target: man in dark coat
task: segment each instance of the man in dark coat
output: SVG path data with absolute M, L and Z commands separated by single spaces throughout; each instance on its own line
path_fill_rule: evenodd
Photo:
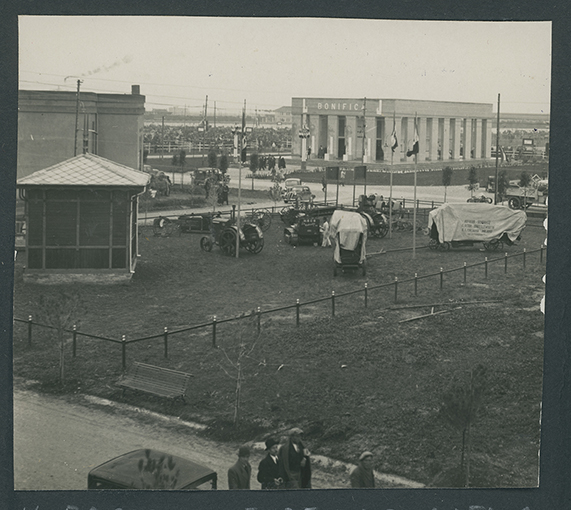
M 359 456 L 359 463 L 350 474 L 351 488 L 375 488 L 375 482 L 373 468 L 374 461 L 373 460 L 373 453 L 366 451 Z
M 259 465 L 257 479 L 261 484 L 261 489 L 277 489 L 282 488 L 283 481 L 279 476 L 278 456 L 279 442 L 274 438 L 270 438 L 265 441 L 267 454 L 262 460 Z
M 228 489 L 250 489 L 251 466 L 249 462 L 250 454 L 250 450 L 248 446 L 243 446 L 239 448 L 238 456 L 238 460 L 228 471 Z
M 305 448 L 301 438 L 303 431 L 299 428 L 294 428 L 289 433 L 289 437 L 279 450 L 278 465 L 279 463 L 279 476 L 283 479 L 286 489 L 311 488 L 311 479 L 310 454 L 309 450 Z

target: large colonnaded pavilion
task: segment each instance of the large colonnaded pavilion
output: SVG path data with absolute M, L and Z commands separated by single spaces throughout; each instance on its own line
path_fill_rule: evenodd
M 418 161 L 456 161 L 483 160 L 491 158 L 492 127 L 494 123 L 493 104 L 476 103 L 409 100 L 402 99 L 292 98 L 293 141 L 292 152 L 305 158 L 306 150 L 311 147 L 311 157 L 318 157 L 320 146 L 325 152 L 324 159 L 334 161 L 362 161 L 370 163 L 379 162 L 399 164 L 407 161 L 406 152 L 414 136 L 414 122 L 416 116 L 419 142 L 419 152 Z M 394 126 L 399 147 L 391 155 L 391 136 Z

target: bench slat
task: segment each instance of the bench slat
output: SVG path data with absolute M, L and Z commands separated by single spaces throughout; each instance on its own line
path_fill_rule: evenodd
M 129 373 L 125 375 L 117 384 L 122 387 L 138 390 L 157 395 L 173 398 L 180 397 L 184 398 L 191 374 L 166 368 L 158 367 L 138 362 L 135 362 Z

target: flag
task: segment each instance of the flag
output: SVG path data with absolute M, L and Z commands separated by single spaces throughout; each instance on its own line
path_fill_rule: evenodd
M 392 152 L 394 152 L 398 146 L 398 143 L 396 131 L 396 122 L 393 114 L 393 129 L 391 134 L 390 141 Z
M 414 124 L 414 135 L 412 141 L 412 145 L 411 149 L 407 151 L 406 155 L 409 157 L 411 156 L 419 153 L 419 139 L 417 127 L 417 122 L 416 117 L 415 115 Z

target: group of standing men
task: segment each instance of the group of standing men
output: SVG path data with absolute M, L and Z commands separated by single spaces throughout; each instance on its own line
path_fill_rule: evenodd
M 310 452 L 305 446 L 302 440 L 303 431 L 297 427 L 290 430 L 287 439 L 281 446 L 278 440 L 272 436 L 265 441 L 266 449 L 266 454 L 258 466 L 257 480 L 261 485 L 261 489 L 269 490 L 276 489 L 294 489 L 311 488 L 311 475 Z M 250 489 L 250 483 L 252 468 L 249 461 L 250 457 L 250 447 L 244 445 L 239 449 L 237 462 L 228 471 L 228 489 Z M 359 463 L 350 473 L 351 488 L 375 488 L 375 481 L 373 467 L 373 453 L 366 451 L 359 456 Z
M 266 440 L 266 455 L 259 465 L 257 477 L 262 489 L 288 489 L 311 488 L 311 476 L 310 453 L 303 443 L 302 439 L 303 431 L 297 427 L 290 430 L 287 439 L 284 444 L 280 446 L 279 441 L 272 437 Z M 250 489 L 251 467 L 249 462 L 250 450 L 248 446 L 242 446 L 238 453 L 238 460 L 228 471 L 228 489 Z

